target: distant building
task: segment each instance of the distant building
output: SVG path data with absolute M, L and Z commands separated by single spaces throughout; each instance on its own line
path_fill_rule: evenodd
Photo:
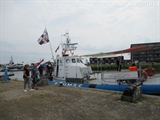
M 135 44 L 131 44 L 130 48 L 131 46 L 131 48 L 136 46 L 151 45 L 156 45 L 159 46 L 155 49 L 148 50 L 139 52 L 132 52 L 131 55 L 131 61 L 134 62 L 136 61 L 141 62 L 160 62 L 160 42 L 156 42 L 152 43 L 147 43 Z
M 118 57 L 119 57 L 123 58 L 121 59 L 123 63 L 124 59 L 124 57 L 122 56 L 117 56 L 115 57 L 111 57 L 97 58 L 90 58 L 90 64 L 111 64 L 115 63 Z

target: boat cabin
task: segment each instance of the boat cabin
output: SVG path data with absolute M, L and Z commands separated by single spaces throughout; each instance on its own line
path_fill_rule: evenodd
M 67 43 L 63 43 L 61 44 L 62 46 L 62 56 L 57 55 L 56 60 L 56 64 L 54 70 L 54 79 L 63 80 L 67 81 L 68 82 L 78 82 L 83 83 L 85 79 L 89 79 L 90 75 L 90 73 L 92 73 L 91 67 L 86 66 L 82 61 L 80 57 L 74 55 L 74 51 L 77 47 L 74 46 L 78 43 L 70 43 L 71 41 L 67 32 L 66 37 L 67 35 L 66 42 Z

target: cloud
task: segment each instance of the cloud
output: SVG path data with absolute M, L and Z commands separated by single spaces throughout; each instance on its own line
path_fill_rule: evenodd
M 45 58 L 47 61 L 51 59 L 51 53 L 49 44 L 42 45 L 40 46 L 37 42 L 38 39 L 43 32 L 46 26 L 48 31 L 51 45 L 54 53 L 54 51 L 64 38 L 61 39 L 61 34 L 63 34 L 67 31 L 69 31 L 72 42 L 78 42 L 78 49 L 75 53 L 79 55 L 92 53 L 103 52 L 108 52 L 116 50 L 125 49 L 131 46 L 130 44 L 138 43 L 151 42 L 156 42 L 160 41 L 159 34 L 159 10 L 157 1 L 118 1 L 95 1 L 91 0 L 85 1 L 55 1 L 51 0 L 45 1 L 10 1 L 6 0 L 1 2 L 1 49 L 0 47 L 1 52 L 0 57 L 1 55 L 0 63 L 4 63 L 9 61 L 11 54 L 13 57 L 15 62 L 27 61 L 28 62 L 33 61 L 37 61 L 42 58 Z M 55 58 L 56 56 L 55 52 L 54 54 Z

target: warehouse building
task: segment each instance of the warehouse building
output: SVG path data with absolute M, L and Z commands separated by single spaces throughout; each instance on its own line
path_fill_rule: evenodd
M 135 44 L 131 44 L 130 48 L 131 47 L 132 48 L 136 46 L 143 46 L 147 45 L 152 46 L 158 46 L 156 47 L 155 48 L 143 51 L 136 52 L 132 52 L 131 55 L 131 61 L 134 62 L 136 61 L 141 62 L 160 62 L 160 42 L 155 42 L 153 43 L 145 43 Z

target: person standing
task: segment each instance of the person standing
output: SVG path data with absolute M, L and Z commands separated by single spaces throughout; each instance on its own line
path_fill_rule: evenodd
M 41 64 L 38 69 L 39 71 L 40 77 L 44 76 L 43 75 L 43 66 Z
M 29 91 L 33 91 L 34 90 L 30 88 L 30 78 L 29 65 L 27 63 L 24 67 L 23 73 L 24 85 L 24 92 L 27 92 L 26 86 L 27 82 L 28 84 Z
M 116 69 L 117 71 L 121 71 L 121 58 L 119 56 L 116 61 Z
M 33 68 L 32 66 L 31 75 L 32 79 L 33 77 L 32 83 L 33 81 L 32 88 L 33 89 L 38 89 L 37 86 L 37 82 L 39 81 L 38 76 L 39 76 L 39 72 L 37 66 L 37 64 L 34 64 Z

